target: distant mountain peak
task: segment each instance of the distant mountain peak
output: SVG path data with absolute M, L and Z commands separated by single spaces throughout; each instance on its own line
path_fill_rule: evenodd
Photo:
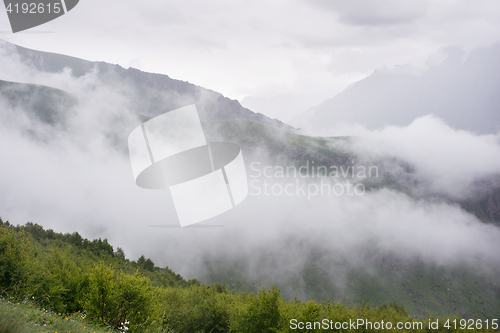
M 440 65 L 432 66 L 426 71 L 417 75 L 408 71 L 376 70 L 368 77 L 354 84 L 336 96 L 307 111 L 293 121 L 292 125 L 312 130 L 327 130 L 341 124 L 361 124 L 370 129 L 377 129 L 387 125 L 407 126 L 416 118 L 430 114 L 436 115 L 452 127 L 482 134 L 497 133 L 500 129 L 500 95 L 498 91 L 500 84 L 500 43 L 489 47 L 472 50 L 466 58 L 462 49 L 453 48 L 448 51 L 448 57 Z

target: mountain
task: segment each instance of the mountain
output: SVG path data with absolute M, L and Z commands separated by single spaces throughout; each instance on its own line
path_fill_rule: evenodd
M 63 123 L 68 115 L 66 111 L 72 109 L 78 102 L 75 97 L 62 90 L 40 85 L 16 83 L 7 81 L 0 80 L 0 98 L 10 107 L 15 109 L 20 108 L 30 116 L 42 122 L 54 125 L 57 123 Z
M 500 129 L 500 96 L 499 92 L 500 82 L 500 43 L 487 48 L 474 49 L 466 56 L 460 49 L 454 48 L 448 50 L 448 57 L 440 65 L 431 67 L 422 74 L 412 73 L 409 67 L 400 66 L 392 70 L 376 70 L 373 74 L 349 87 L 343 92 L 298 116 L 290 124 L 307 129 L 328 129 L 343 123 L 351 124 L 356 123 L 364 125 L 370 129 L 377 129 L 387 125 L 405 126 L 411 123 L 415 118 L 434 113 L 452 127 L 482 134 L 497 133 Z
M 84 100 L 93 99 L 97 100 L 97 91 L 107 89 L 119 95 L 121 105 L 109 105 L 99 110 L 86 107 L 85 111 L 89 118 L 101 118 L 100 112 L 115 113 L 112 125 L 121 124 L 109 129 L 105 136 L 123 151 L 127 151 L 126 144 L 129 133 L 142 122 L 165 112 L 195 103 L 201 114 L 206 113 L 210 118 L 212 126 L 205 128 L 205 134 L 213 141 L 229 141 L 237 143 L 249 155 L 255 150 L 264 151 L 267 156 L 294 163 L 306 160 L 314 160 L 323 163 L 345 164 L 351 159 L 346 153 L 330 149 L 327 144 L 336 139 L 314 138 L 297 134 L 294 128 L 280 121 L 242 107 L 238 101 L 229 99 L 221 94 L 187 82 L 173 79 L 166 75 L 145 72 L 132 68 L 126 69 L 118 65 L 84 60 L 69 56 L 33 50 L 5 42 L 0 40 L 0 48 L 10 52 L 10 59 L 17 58 L 22 64 L 38 75 L 53 74 L 63 75 L 64 71 L 69 71 L 71 78 L 81 81 L 91 81 L 90 87 L 80 88 L 74 93 L 61 89 L 46 85 L 4 81 L 0 74 L 0 101 L 36 120 L 49 125 L 64 125 L 72 115 L 76 114 L 79 106 Z M 128 112 L 134 114 L 134 119 L 125 121 L 120 117 Z M 91 92 L 83 96 L 80 91 L 88 88 Z M 124 105 L 127 110 L 120 110 Z
M 500 220 L 500 192 L 497 184 L 485 178 L 474 198 L 463 202 L 441 197 L 437 199 L 425 191 L 413 191 L 419 181 L 425 190 L 425 179 L 420 179 L 413 165 L 394 156 L 372 157 L 363 156 L 350 148 L 357 138 L 335 137 L 314 137 L 298 134 L 292 127 L 247 109 L 218 93 L 164 75 L 148 73 L 101 62 L 92 62 L 66 56 L 31 50 L 10 44 L 0 43 L 0 47 L 9 48 L 16 55 L 3 61 L 18 59 L 22 66 L 9 81 L 0 75 L 0 89 L 0 156 L 4 156 L 2 165 L 5 171 L 0 179 L 0 215 L 11 209 L 46 212 L 60 222 L 59 211 L 71 210 L 72 230 L 82 230 L 78 215 L 84 215 L 85 225 L 96 229 L 99 237 L 109 231 L 111 235 L 129 236 L 130 250 L 141 246 L 141 235 L 147 235 L 148 247 L 160 244 L 158 252 L 147 255 L 174 268 L 176 257 L 182 255 L 183 237 L 173 252 L 168 246 L 177 242 L 170 233 L 161 233 L 161 243 L 155 243 L 155 234 L 143 226 L 151 222 L 141 213 L 149 207 L 141 201 L 144 193 L 133 197 L 135 187 L 124 188 L 120 185 L 131 183 L 126 145 L 129 132 L 143 121 L 161 113 L 194 103 L 214 119 L 212 133 L 219 140 L 237 143 L 242 147 L 247 165 L 254 161 L 265 161 L 267 166 L 295 167 L 304 165 L 350 167 L 361 165 L 377 166 L 380 170 L 380 178 L 364 180 L 368 196 L 386 191 L 390 193 L 387 200 L 400 195 L 410 205 L 424 205 L 423 201 L 446 203 L 446 207 L 460 206 L 485 223 L 476 222 L 477 229 L 486 228 L 495 231 Z M 256 290 L 258 286 L 275 284 L 282 287 L 283 296 L 294 298 L 326 300 L 330 297 L 352 304 L 364 298 L 377 305 L 394 301 L 404 305 L 412 315 L 421 315 L 429 311 L 440 315 L 460 313 L 465 316 L 472 316 L 476 313 L 489 317 L 500 309 L 498 280 L 461 266 L 446 268 L 414 258 L 398 257 L 403 251 L 393 245 L 379 246 L 374 239 L 337 248 L 331 246 L 358 234 L 359 230 L 350 229 L 344 234 L 342 230 L 322 229 L 323 233 L 333 237 L 330 242 L 320 242 L 308 233 L 315 230 L 316 209 L 323 209 L 315 202 L 286 201 L 286 205 L 266 197 L 256 200 L 250 215 L 234 210 L 234 230 L 241 232 L 220 233 L 186 242 L 194 256 L 182 258 L 186 263 L 197 254 L 202 258 L 194 277 L 213 283 L 225 282 L 237 290 Z M 298 233 L 286 223 L 302 217 L 310 229 Z M 141 228 L 126 227 L 138 210 L 141 214 Z M 60 187 L 60 192 L 51 190 L 55 176 L 60 177 L 55 187 L 67 180 L 71 188 Z M 112 230 L 98 229 L 110 219 L 120 220 Z M 376 75 L 346 90 L 345 94 L 359 85 L 371 86 Z M 17 196 L 12 194 L 25 184 L 36 184 Z M 34 156 L 34 165 L 24 166 L 24 156 Z M 400 74 L 403 83 L 407 79 L 420 80 L 416 75 Z M 108 180 L 116 171 L 111 166 L 123 168 L 116 179 Z M 23 177 L 27 173 L 41 176 L 34 182 Z M 355 216 L 362 205 L 345 208 Z M 384 206 L 373 202 L 373 212 L 384 211 Z M 219 251 L 209 252 L 216 244 L 228 244 Z M 337 223 L 326 216 L 324 228 Z M 339 204 L 336 197 L 331 197 L 327 205 Z M 372 220 L 366 214 L 367 229 L 378 229 L 369 225 Z M 103 149 L 106 154 L 93 154 L 94 149 Z M 394 74 L 379 74 L 391 81 Z M 99 199 L 105 202 L 105 209 L 100 211 Z M 75 202 L 71 200 L 73 193 L 81 194 Z M 271 228 L 279 229 L 279 222 L 284 228 L 275 234 Z M 255 243 L 257 247 L 244 247 L 246 243 Z M 267 235 L 260 242 L 257 233 Z M 305 265 L 295 263 L 300 258 L 304 259 Z M 392 95 L 381 88 L 380 94 Z M 454 293 L 446 293 L 450 284 Z M 94 139 L 98 144 L 86 145 Z M 86 171 L 98 168 L 95 174 Z M 286 261 L 293 253 L 293 262 Z M 445 275 L 446 283 L 438 282 Z M 307 215 L 300 215 L 302 207 Z M 123 209 L 127 214 L 116 214 Z M 17 76 L 21 82 L 12 82 Z M 397 236 L 406 236 L 399 230 Z M 31 75 L 23 76 L 28 69 Z
M 257 122 L 278 128 L 289 130 L 293 128 L 279 121 L 254 112 L 241 106 L 239 102 L 228 98 L 219 93 L 195 85 L 188 82 L 172 79 L 168 75 L 148 73 L 132 68 L 126 69 L 118 65 L 114 65 L 103 62 L 92 62 L 64 55 L 38 51 L 11 44 L 0 40 L 0 47 L 7 48 L 15 48 L 21 62 L 43 73 L 60 73 L 67 69 L 71 70 L 71 75 L 78 78 L 94 71 L 102 82 L 109 85 L 128 85 L 131 90 L 131 100 L 136 102 L 132 106 L 138 113 L 151 117 L 186 105 L 195 104 L 201 109 L 217 120 L 243 119 Z

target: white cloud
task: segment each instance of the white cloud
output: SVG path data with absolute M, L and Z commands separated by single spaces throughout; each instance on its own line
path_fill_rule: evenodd
M 359 125 L 340 125 L 328 132 L 338 135 L 353 135 L 358 137 L 354 142 L 352 148 L 362 156 L 381 159 L 388 157 L 394 157 L 408 163 L 415 169 L 417 180 L 423 181 L 427 193 L 444 194 L 453 198 L 462 199 L 472 196 L 473 183 L 500 176 L 500 135 L 479 135 L 462 130 L 453 129 L 435 116 L 429 115 L 415 120 L 409 125 L 405 127 L 388 126 L 383 129 L 370 131 Z

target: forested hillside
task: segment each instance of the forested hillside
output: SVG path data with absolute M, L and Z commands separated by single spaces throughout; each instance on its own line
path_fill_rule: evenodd
M 202 285 L 195 279 L 187 281 L 168 268 L 156 267 L 152 261 L 141 256 L 137 261 L 128 260 L 121 248 L 114 249 L 106 239 L 87 240 L 77 233 L 65 234 L 43 229 L 39 224 L 27 223 L 23 226 L 14 226 L 0 219 L 0 287 L 1 291 L 0 318 L 0 332 L 54 332 L 58 330 L 68 332 L 115 332 L 128 329 L 132 332 L 289 332 L 311 324 L 309 331 L 319 328 L 320 322 L 323 331 L 339 331 L 335 327 L 357 319 L 375 322 L 390 322 L 394 325 L 401 323 L 407 327 L 426 327 L 427 319 L 410 317 L 405 309 L 395 303 L 374 307 L 365 302 L 358 306 L 351 306 L 331 300 L 324 302 L 292 300 L 285 301 L 275 286 L 267 290 L 261 289 L 257 294 L 229 291 L 225 284 Z M 443 327 L 447 318 L 440 318 L 440 331 L 451 331 Z M 340 331 L 359 331 L 363 326 L 352 327 Z M 368 326 L 365 332 L 379 331 Z

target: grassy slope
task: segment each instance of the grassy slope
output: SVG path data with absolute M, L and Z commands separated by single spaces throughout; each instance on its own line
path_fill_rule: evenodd
M 14 303 L 7 300 L 0 300 L 0 332 L 5 333 L 52 333 L 56 332 L 63 333 L 69 332 L 76 333 L 106 333 L 117 332 L 117 330 L 112 330 L 108 328 L 104 328 L 94 324 L 79 313 L 68 315 L 47 310 L 39 307 L 33 304 L 18 303 Z

